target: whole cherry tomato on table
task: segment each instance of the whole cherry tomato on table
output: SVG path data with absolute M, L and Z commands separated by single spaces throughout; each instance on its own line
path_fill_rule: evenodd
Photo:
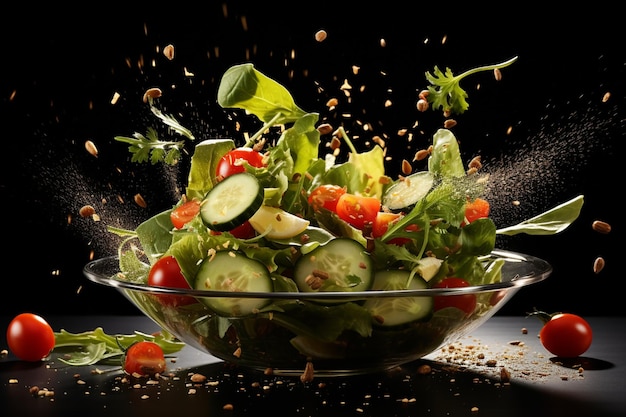
M 448 307 L 453 307 L 462 310 L 467 315 L 473 313 L 477 305 L 476 294 L 469 294 L 449 295 L 434 296 L 434 312 Z M 447 277 L 434 285 L 433 288 L 451 288 L 468 287 L 469 283 L 464 279 L 456 277 Z
M 151 267 L 148 276 L 148 284 L 152 286 L 163 287 L 168 287 L 188 289 L 191 288 L 182 273 L 179 264 L 173 256 L 168 255 L 161 258 Z M 163 294 L 160 293 L 155 295 L 161 300 L 162 304 L 170 306 L 179 306 L 191 304 L 196 302 L 195 298 L 190 296 Z
M 539 336 L 542 345 L 551 353 L 558 357 L 567 358 L 573 358 L 581 355 L 588 350 L 592 342 L 593 336 L 591 327 L 587 321 L 580 316 L 570 313 L 558 313 L 550 314 L 539 311 L 534 311 L 528 316 L 534 316 L 540 319 L 544 324 L 540 331 Z
M 34 362 L 39 361 L 48 356 L 55 346 L 55 337 L 54 332 L 45 319 L 38 315 L 31 313 L 21 313 L 14 318 L 9 324 L 7 331 L 7 342 L 10 350 L 21 360 Z
M 240 173 L 245 171 L 245 167 L 243 165 L 244 161 L 254 167 L 260 168 L 264 166 L 263 156 L 260 152 L 248 147 L 239 147 L 228 152 L 219 160 L 216 172 L 217 178 L 225 178 L 236 173 Z
M 149 341 L 142 341 L 133 344 L 126 349 L 124 359 L 124 371 L 129 374 L 148 375 L 152 375 L 166 371 L 166 364 L 162 348 L 156 343 Z

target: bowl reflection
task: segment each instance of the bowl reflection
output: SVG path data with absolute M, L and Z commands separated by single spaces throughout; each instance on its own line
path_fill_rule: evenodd
M 93 282 L 115 288 L 158 325 L 188 345 L 235 365 L 281 375 L 302 375 L 305 368 L 312 369 L 316 376 L 342 376 L 378 372 L 416 360 L 466 335 L 491 317 L 523 287 L 546 279 L 552 272 L 552 266 L 542 259 L 510 251 L 495 250 L 490 257 L 504 260 L 501 272 L 501 282 L 470 287 L 383 291 L 309 293 L 293 292 L 251 293 L 191 290 L 151 286 L 125 281 L 119 270 L 118 257 L 105 257 L 88 263 L 84 269 L 85 276 Z M 476 296 L 476 306 L 470 313 L 454 307 L 430 311 L 419 319 L 391 326 L 380 323 L 364 306 L 383 301 L 404 305 L 409 301 L 423 300 L 427 298 L 465 296 L 469 294 Z M 252 298 L 270 299 L 270 307 L 246 316 L 223 317 L 208 306 L 216 304 L 210 300 L 234 301 Z

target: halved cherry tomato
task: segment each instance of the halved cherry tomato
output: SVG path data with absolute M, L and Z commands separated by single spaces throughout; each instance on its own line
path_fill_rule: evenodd
M 219 160 L 216 171 L 217 178 L 224 178 L 234 174 L 246 171 L 243 165 L 244 160 L 252 166 L 259 168 L 264 166 L 262 154 L 252 148 L 246 147 L 239 147 L 228 152 Z
M 162 348 L 156 343 L 149 341 L 141 341 L 131 345 L 125 352 L 124 367 L 124 371 L 129 374 L 146 375 L 153 375 L 163 373 L 166 369 L 166 364 Z
M 373 224 L 380 210 L 381 203 L 377 198 L 360 196 L 349 193 L 342 194 L 337 202 L 336 211 L 337 215 L 343 220 L 355 227 L 362 230 L 366 224 Z
M 12 319 L 8 326 L 6 335 L 8 346 L 12 353 L 21 360 L 33 362 L 41 360 L 48 356 L 55 346 L 55 335 L 50 325 L 41 316 L 31 313 L 21 313 Z
M 551 353 L 559 357 L 566 358 L 573 358 L 581 355 L 588 350 L 592 342 L 592 331 L 591 327 L 587 321 L 578 315 L 569 313 L 563 313 L 549 314 L 537 311 L 529 315 L 538 316 L 544 323 L 539 334 L 540 340 L 543 346 Z
M 150 269 L 148 277 L 148 284 L 152 286 L 189 289 L 190 287 L 187 281 L 184 277 L 177 261 L 173 256 L 167 255 L 159 259 Z M 172 306 L 179 306 L 192 304 L 197 301 L 194 297 L 182 295 L 159 294 L 155 294 L 159 299 L 163 305 Z
M 199 213 L 200 209 L 200 201 L 196 200 L 190 200 L 173 209 L 170 214 L 170 218 L 174 227 L 177 229 L 181 229 Z
M 346 193 L 345 187 L 341 187 L 336 185 L 324 184 L 315 188 L 309 195 L 308 202 L 316 211 L 323 207 L 334 212 L 336 211 L 337 203 L 341 195 Z
M 485 218 L 489 216 L 490 208 L 489 202 L 481 198 L 477 198 L 473 201 L 469 201 L 466 205 L 465 212 L 465 223 L 470 223 L 477 219 L 481 218 Z
M 379 212 L 376 217 L 373 224 L 372 233 L 372 237 L 377 238 L 383 236 L 387 231 L 391 225 L 399 220 L 404 216 L 400 213 L 384 212 Z M 399 238 L 393 238 L 387 242 L 398 245 L 403 245 L 410 241 L 410 238 L 405 238 L 397 237 Z M 417 231 L 418 229 L 417 225 L 411 224 L 404 230 L 411 231 Z
M 434 297 L 434 312 L 449 307 L 453 307 L 462 310 L 467 315 L 473 313 L 477 305 L 476 294 L 460 294 L 458 295 L 443 295 Z M 449 288 L 468 287 L 469 283 L 464 279 L 456 277 L 447 277 L 434 285 L 433 288 Z

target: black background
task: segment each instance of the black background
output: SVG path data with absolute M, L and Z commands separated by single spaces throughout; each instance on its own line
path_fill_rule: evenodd
M 499 314 L 521 315 L 535 307 L 548 311 L 570 311 L 585 315 L 623 315 L 621 280 L 624 172 L 617 155 L 624 142 L 624 32 L 609 6 L 549 13 L 506 5 L 462 10 L 449 5 L 436 4 L 407 7 L 405 2 L 386 2 L 372 6 L 352 2 L 330 3 L 205 2 L 201 9 L 188 3 L 158 7 L 152 3 L 133 13 L 116 4 L 68 10 L 52 7 L 5 11 L 0 31 L 3 41 L 2 75 L 0 79 L 0 115 L 3 127 L 1 192 L 4 253 L 3 286 L 0 313 L 11 316 L 28 310 L 43 314 L 136 313 L 135 309 L 113 289 L 92 284 L 80 272 L 89 258 L 115 254 L 116 244 L 104 230 L 107 223 L 129 228 L 174 204 L 186 175 L 184 162 L 177 170 L 130 163 L 126 146 L 112 139 L 117 135 L 128 136 L 155 123 L 141 97 L 147 88 L 160 87 L 164 93 L 159 104 L 202 138 L 243 136 L 214 101 L 219 78 L 229 66 L 247 61 L 288 88 L 301 108 L 320 113 L 335 125 L 342 122 L 364 142 L 374 133 L 386 137 L 391 170 L 427 143 L 444 119 L 438 112 L 418 113 L 415 107 L 418 92 L 428 85 L 423 75 L 436 65 L 460 73 L 470 68 L 520 57 L 497 83 L 489 71 L 461 82 L 469 94 L 470 110 L 456 118 L 459 123 L 454 129 L 467 160 L 480 153 L 493 178 L 493 215 L 498 225 L 511 225 L 582 193 L 586 201 L 578 222 L 557 236 L 519 236 L 499 241 L 501 247 L 539 256 L 551 262 L 555 270 L 549 280 L 521 290 Z M 80 218 L 78 211 L 84 204 L 94 204 L 103 221 Z M 591 223 L 597 219 L 608 221 L 614 228 L 607 236 L 592 231 Z M 596 275 L 591 268 L 597 256 L 605 257 L 606 269 Z M 100 150 L 97 159 L 84 150 L 85 140 L 92 140 Z M 169 62 L 160 51 L 167 43 L 175 46 L 175 59 Z M 333 96 L 341 99 L 337 112 L 329 112 L 324 104 Z M 350 103 L 340 89 L 346 79 L 353 86 Z M 405 127 L 415 135 L 411 143 L 396 133 Z M 140 192 L 149 205 L 141 209 L 132 200 Z M 317 42 L 313 35 L 322 28 L 329 34 L 325 42 Z M 110 103 L 115 91 L 122 95 L 116 105 Z M 363 123 L 370 123 L 372 130 L 362 130 Z

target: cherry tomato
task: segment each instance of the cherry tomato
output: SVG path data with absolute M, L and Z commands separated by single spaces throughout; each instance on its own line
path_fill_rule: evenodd
M 551 353 L 558 357 L 569 358 L 578 357 L 588 350 L 592 342 L 592 329 L 588 322 L 580 316 L 569 313 L 558 313 L 550 315 L 543 312 L 535 312 L 530 315 L 537 315 L 544 323 L 539 334 L 540 340 L 543 346 Z
M 482 218 L 488 217 L 490 210 L 490 206 L 489 202 L 481 198 L 476 198 L 475 200 L 466 204 L 465 213 L 465 223 L 470 223 L 477 219 Z
M 373 224 L 380 210 L 380 200 L 374 197 L 366 197 L 348 193 L 344 193 L 339 198 L 337 202 L 336 211 L 337 215 L 343 220 L 355 227 L 362 230 L 366 224 Z
M 174 257 L 169 255 L 161 258 L 151 267 L 148 276 L 148 284 L 152 286 L 165 287 L 182 288 L 189 289 L 190 287 L 182 273 L 179 265 Z M 190 296 L 163 294 L 155 294 L 160 300 L 162 304 L 169 306 L 179 306 L 191 304 L 196 302 L 195 298 Z
M 228 152 L 219 160 L 216 171 L 217 178 L 225 178 L 236 173 L 240 173 L 245 171 L 245 167 L 243 165 L 243 161 L 247 162 L 252 166 L 259 168 L 264 166 L 262 154 L 248 147 L 239 147 L 241 148 L 236 148 Z
M 132 344 L 126 351 L 124 361 L 124 371 L 129 374 L 148 375 L 152 375 L 166 371 L 166 364 L 162 348 L 156 343 L 149 341 L 142 341 Z
M 177 229 L 182 229 L 184 225 L 193 219 L 200 211 L 200 202 L 197 200 L 190 200 L 173 209 L 170 214 L 170 218 L 174 227 Z
M 316 211 L 323 207 L 331 211 L 336 212 L 337 203 L 341 195 L 345 194 L 346 188 L 335 185 L 325 184 L 317 187 L 309 194 L 308 202 Z
M 452 307 L 460 309 L 468 315 L 474 312 L 477 304 L 476 295 L 474 294 L 461 294 L 457 295 L 434 296 L 434 311 L 437 311 L 447 307 Z M 456 277 L 447 277 L 434 285 L 433 288 L 449 288 L 468 287 L 469 283 L 464 279 Z
M 12 319 L 7 330 L 7 340 L 9 348 L 19 359 L 32 362 L 39 361 L 48 356 L 55 346 L 55 337 L 54 332 L 51 327 L 41 316 L 31 313 L 21 313 Z
M 373 224 L 372 233 L 372 237 L 377 238 L 383 236 L 387 231 L 392 224 L 402 218 L 403 214 L 400 213 L 378 212 Z M 399 238 L 393 238 L 387 242 L 398 245 L 403 245 L 411 240 L 408 238 L 397 237 Z M 409 231 L 417 231 L 418 229 L 417 225 L 411 224 L 404 230 Z

